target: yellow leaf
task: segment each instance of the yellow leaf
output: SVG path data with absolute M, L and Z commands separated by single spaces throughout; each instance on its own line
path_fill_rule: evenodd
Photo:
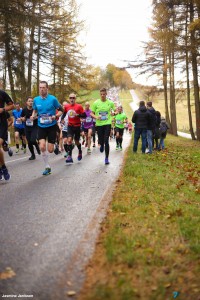
M 1 273 L 0 274 L 0 279 L 5 280 L 5 279 L 9 279 L 17 275 L 16 274 L 10 267 L 8 267 Z
M 67 294 L 68 296 L 72 296 L 76 295 L 76 292 L 71 290 L 72 291 L 68 291 Z
M 171 283 L 166 283 L 164 286 L 165 288 L 169 288 L 171 285 Z

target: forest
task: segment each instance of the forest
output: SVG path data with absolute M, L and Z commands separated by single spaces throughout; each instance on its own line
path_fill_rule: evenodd
M 165 112 L 167 121 L 170 125 L 172 135 L 177 135 L 176 99 L 177 91 L 181 88 L 186 90 L 187 106 L 189 122 L 189 130 L 193 139 L 200 140 L 200 109 L 199 86 L 200 13 L 200 0 L 152 0 L 152 24 L 149 29 L 150 35 L 150 40 L 144 44 L 144 51 L 145 59 L 138 60 L 134 58 L 123 68 L 119 68 L 109 63 L 105 70 L 87 64 L 87 59 L 83 53 L 84 46 L 79 41 L 79 35 L 84 28 L 84 20 L 79 20 L 79 8 L 75 0 L 50 0 L 1 0 L 0 5 L 0 82 L 3 89 L 9 90 L 13 100 L 24 99 L 29 95 L 37 95 L 39 82 L 43 76 L 48 76 L 52 91 L 62 102 L 70 92 L 88 91 L 103 85 L 107 87 L 116 85 L 123 89 L 129 89 L 135 87 L 127 68 L 138 68 L 140 73 L 150 76 L 155 75 L 162 81 L 165 103 Z M 195 108 L 195 130 L 193 126 L 191 108 L 193 104 Z M 176 78 L 177 71 L 181 76 L 181 80 Z M 149 94 L 156 88 L 149 87 Z

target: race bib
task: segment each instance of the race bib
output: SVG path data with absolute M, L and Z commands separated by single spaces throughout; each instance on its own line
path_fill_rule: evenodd
M 73 118 L 76 116 L 76 112 L 73 110 L 69 110 L 67 113 L 68 117 Z
M 16 120 L 16 124 L 18 125 L 22 124 L 22 121 L 20 120 Z
M 92 117 L 87 117 L 85 121 L 87 123 L 91 123 L 92 121 Z
M 116 120 L 116 124 L 119 125 L 123 123 L 119 120 Z
M 52 123 L 52 119 L 51 116 L 47 115 L 41 115 L 40 118 L 40 123 L 43 124 L 51 124 Z
M 99 112 L 99 114 L 101 118 L 101 120 L 108 120 L 108 112 Z
M 33 126 L 33 121 L 31 119 L 27 119 L 26 122 L 26 126 Z

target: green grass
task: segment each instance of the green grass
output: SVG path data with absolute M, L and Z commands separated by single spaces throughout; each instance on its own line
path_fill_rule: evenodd
M 173 291 L 180 291 L 180 299 L 198 299 L 200 292 L 199 280 L 200 276 L 200 166 L 200 153 L 199 142 L 191 141 L 181 138 L 168 135 L 166 141 L 167 149 L 151 155 L 133 154 L 131 145 L 127 153 L 123 170 L 117 182 L 117 186 L 106 219 L 102 222 L 101 229 L 102 233 L 99 239 L 95 254 L 91 261 L 85 286 L 79 299 L 113 299 L 131 300 L 135 299 L 154 300 L 173 299 Z
M 123 108 L 128 118 L 128 120 L 131 120 L 132 118 L 133 112 L 130 106 L 130 104 L 132 101 L 132 97 L 129 91 L 122 91 L 119 93 L 119 97 L 121 102 L 123 106 Z
M 100 98 L 100 95 L 99 90 L 96 90 L 88 92 L 86 91 L 81 91 L 81 95 L 83 96 L 77 97 L 77 102 L 83 105 L 86 103 L 84 102 L 88 102 L 86 101 L 90 102 L 90 105 L 92 105 L 92 103 L 96 100 Z

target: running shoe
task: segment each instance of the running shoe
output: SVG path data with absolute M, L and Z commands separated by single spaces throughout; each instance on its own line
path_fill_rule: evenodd
M 103 153 L 104 151 L 104 145 L 101 145 L 100 148 L 100 152 Z
M 45 168 L 45 169 L 42 174 L 45 175 L 50 175 L 51 173 L 51 168 Z
M 8 172 L 8 170 L 9 169 L 5 168 L 0 169 L 2 170 L 3 176 L 6 181 L 9 181 L 11 177 L 11 176 Z
M 117 150 L 119 150 L 119 146 L 117 144 L 116 149 Z
M 108 165 L 109 163 L 109 162 L 108 158 L 105 158 L 105 165 Z
M 24 155 L 26 152 L 26 148 L 23 149 Z
M 13 150 L 9 147 L 8 151 L 8 155 L 11 156 L 13 155 Z
M 1 167 L 0 170 L 0 181 L 3 180 L 3 172 Z
M 33 155 L 28 159 L 31 160 L 35 160 L 36 159 L 35 155 Z
M 73 160 L 71 156 L 69 155 L 68 154 L 66 161 L 66 163 L 73 163 Z
M 78 161 L 82 160 L 82 151 L 79 151 L 78 158 L 77 156 Z
M 122 151 L 123 150 L 121 145 L 120 147 L 119 145 L 119 150 Z
M 96 147 L 95 143 L 93 143 L 93 147 Z
M 91 154 L 91 149 L 89 147 L 87 150 L 88 155 L 89 154 Z
M 55 145 L 54 152 L 55 155 L 58 155 L 59 153 L 59 149 L 58 145 Z
M 15 153 L 19 153 L 19 148 L 17 148 Z

